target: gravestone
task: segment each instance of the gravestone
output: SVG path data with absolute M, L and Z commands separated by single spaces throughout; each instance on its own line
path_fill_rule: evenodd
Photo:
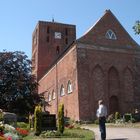
M 17 115 L 14 113 L 7 112 L 3 112 L 3 120 L 4 124 L 9 124 L 15 126 L 16 126 L 17 120 Z
M 49 130 L 57 130 L 56 123 L 56 115 L 54 114 L 42 113 L 42 122 L 41 123 L 42 131 Z

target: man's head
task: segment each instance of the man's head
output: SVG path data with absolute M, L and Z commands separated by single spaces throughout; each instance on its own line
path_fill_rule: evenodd
M 99 100 L 98 102 L 98 106 L 99 105 L 103 104 L 103 100 Z

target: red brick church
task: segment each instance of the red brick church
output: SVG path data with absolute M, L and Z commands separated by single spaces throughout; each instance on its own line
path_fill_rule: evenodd
M 140 52 L 139 45 L 135 42 L 113 14 L 110 10 L 106 10 L 103 16 L 80 38 L 76 40 L 76 27 L 75 25 L 53 22 L 39 21 L 33 33 L 32 58 L 32 64 L 33 68 L 32 73 L 35 74 L 39 83 L 38 89 L 38 93 L 44 93 L 44 95 L 50 106 L 46 106 L 48 111 L 53 114 L 57 114 L 59 104 L 63 103 L 64 105 L 65 116 L 75 120 L 92 120 L 96 118 L 97 101 L 103 98 L 108 109 L 109 114 L 119 111 L 120 113 L 131 112 L 135 109 L 140 109 L 140 85 L 139 87 L 140 80 Z

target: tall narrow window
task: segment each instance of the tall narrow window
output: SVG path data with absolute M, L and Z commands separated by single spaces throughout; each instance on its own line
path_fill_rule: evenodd
M 68 81 L 67 90 L 68 94 L 72 93 L 73 89 L 72 91 L 72 85 L 70 81 Z
M 52 97 L 51 99 L 51 93 L 49 91 L 48 96 L 48 101 L 51 101 Z
M 65 94 L 64 86 L 62 85 L 61 84 L 60 92 L 60 96 L 64 96 Z
M 52 99 L 54 100 L 56 97 L 55 91 L 53 89 L 52 94 Z
M 116 40 L 117 38 L 115 33 L 110 29 L 106 32 L 105 38 L 106 37 L 108 39 Z
M 58 55 L 60 51 L 60 47 L 58 45 L 56 48 L 56 52 Z

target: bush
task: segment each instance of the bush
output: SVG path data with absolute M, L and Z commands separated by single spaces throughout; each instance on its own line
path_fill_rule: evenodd
M 99 119 L 97 119 L 93 122 L 96 124 L 99 124 Z
M 115 112 L 115 120 L 117 120 L 121 118 L 120 113 L 119 112 Z
M 64 104 L 62 104 L 59 106 L 58 115 L 58 128 L 59 132 L 63 134 L 64 130 Z
M 0 132 L 3 132 L 4 130 L 4 125 L 0 125 Z
M 132 114 L 130 114 L 126 113 L 125 115 L 124 113 L 124 121 L 127 122 L 131 121 L 132 119 Z
M 136 113 L 131 116 L 135 119 L 135 122 L 139 122 L 140 120 L 140 113 Z
M 107 122 L 110 123 L 115 123 L 115 121 L 114 114 L 110 114 L 107 119 Z
M 3 113 L 1 109 L 0 110 L 0 121 L 3 121 Z
M 34 116 L 34 125 L 35 135 L 40 135 L 41 131 L 41 123 L 42 119 L 41 121 L 42 117 L 42 109 L 40 105 L 39 105 L 35 107 Z
M 24 122 L 17 122 L 17 127 L 25 129 L 29 129 L 29 124 Z

